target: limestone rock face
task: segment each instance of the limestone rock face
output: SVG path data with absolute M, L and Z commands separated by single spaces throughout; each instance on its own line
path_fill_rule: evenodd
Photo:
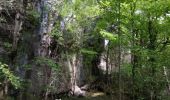
M 14 36 L 18 39 L 13 44 L 17 44 L 15 50 L 16 50 L 14 59 L 15 60 L 10 62 L 11 66 L 15 64 L 17 64 L 17 68 L 14 68 L 14 70 L 21 79 L 27 79 L 29 84 L 26 88 L 24 92 L 33 93 L 31 94 L 40 95 L 43 93 L 44 96 L 44 91 L 48 93 L 54 93 L 52 94 L 59 93 L 69 91 L 71 90 L 75 96 L 85 96 L 85 91 L 79 87 L 84 86 L 86 77 L 84 73 L 84 68 L 82 63 L 83 61 L 83 57 L 81 53 L 77 52 L 75 52 L 72 54 L 66 53 L 71 51 L 67 50 L 62 50 L 59 52 L 54 51 L 51 50 L 52 42 L 53 42 L 50 33 L 53 29 L 55 23 L 59 15 L 54 11 L 53 10 L 53 2 L 59 1 L 61 0 L 33 0 L 32 2 L 27 5 L 31 6 L 31 10 L 35 11 L 40 17 L 39 19 L 38 17 L 38 23 L 33 27 L 31 27 L 32 23 L 31 20 L 24 19 L 23 23 L 17 27 L 14 27 L 18 22 L 7 21 L 7 22 L 11 22 L 11 24 L 5 23 L 4 24 L 0 23 L 0 59 L 4 59 L 4 55 L 5 53 L 5 58 L 9 59 L 8 56 L 8 51 L 5 50 L 2 46 L 6 37 L 12 45 L 13 40 L 12 36 L 13 34 L 14 28 L 16 28 L 16 36 Z M 43 57 L 45 58 L 54 60 L 54 62 L 58 64 L 60 68 L 60 72 L 57 72 L 50 67 L 46 64 L 42 65 L 36 63 L 36 58 L 38 58 L 39 57 Z M 59 30 L 63 30 L 63 35 L 65 30 L 64 19 L 63 18 L 61 21 L 60 19 L 61 26 Z M 27 14 L 23 15 L 24 16 L 17 18 L 15 15 L 16 12 L 12 15 L 14 18 L 10 20 L 18 19 L 27 18 Z M 53 52 L 55 52 L 55 53 L 57 57 L 53 57 L 51 56 Z M 58 44 L 54 44 L 59 48 Z M 19 4 L 23 6 L 25 4 Z M 28 1 L 26 0 L 20 0 L 23 1 Z M 1 38 L 3 39 L 1 42 Z M 28 69 L 25 68 L 28 67 Z M 70 57 L 67 56 L 69 55 Z
M 34 92 L 41 91 L 37 90 L 40 88 L 40 89 L 44 87 L 45 86 L 49 87 L 53 87 L 53 89 L 47 90 L 52 93 L 56 93 L 65 92 L 70 90 L 75 87 L 76 87 L 76 91 L 75 94 L 80 95 L 84 95 L 84 94 L 79 87 L 80 86 L 84 85 L 84 81 L 85 77 L 83 73 L 84 73 L 83 65 L 82 64 L 83 58 L 81 54 L 70 54 L 66 52 L 70 51 L 68 50 L 63 51 L 67 53 L 60 52 L 55 56 L 59 56 L 57 60 L 52 58 L 51 55 L 51 54 L 56 51 L 52 51 L 50 48 L 52 44 L 52 37 L 50 37 L 49 33 L 52 31 L 55 21 L 59 19 L 55 19 L 59 16 L 57 14 L 53 14 L 56 12 L 49 12 L 53 9 L 51 3 L 48 2 L 54 2 L 54 0 L 41 0 L 37 2 L 36 10 L 38 11 L 41 17 L 40 20 L 40 24 L 38 28 L 38 32 L 36 33 L 35 34 L 37 40 L 34 46 L 34 53 L 35 57 L 44 57 L 49 59 L 53 59 L 60 67 L 60 72 L 57 72 L 57 73 L 48 66 L 47 65 L 43 66 L 34 65 L 32 68 L 33 70 L 32 71 L 31 78 L 32 82 L 31 91 Z M 60 30 L 64 30 L 64 26 L 59 29 Z M 32 88 L 36 86 L 36 90 L 35 88 Z M 68 56 L 69 54 L 69 58 Z

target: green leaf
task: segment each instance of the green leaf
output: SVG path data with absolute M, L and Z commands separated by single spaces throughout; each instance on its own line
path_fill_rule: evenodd
M 6 64 L 2 64 L 0 61 L 0 70 L 2 73 L 11 83 L 16 89 L 21 87 L 21 82 L 20 78 L 16 76 L 8 69 L 8 65 Z
M 87 48 L 82 48 L 80 51 L 80 52 L 85 54 L 96 55 L 98 53 L 96 52 L 91 50 L 85 49 Z
M 118 37 L 118 35 L 114 34 L 113 36 L 113 33 L 108 32 L 105 30 L 101 30 L 100 33 L 104 38 L 109 40 L 112 41 L 116 41 Z

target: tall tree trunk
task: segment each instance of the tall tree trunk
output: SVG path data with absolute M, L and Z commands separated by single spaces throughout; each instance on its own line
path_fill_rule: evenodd
M 80 74 L 84 72 L 81 72 L 81 68 L 80 70 L 81 66 L 82 62 L 81 63 L 81 58 L 78 57 L 82 57 L 78 55 L 80 54 L 72 54 L 71 57 L 68 57 L 68 53 L 67 55 L 68 67 L 69 67 L 70 73 L 71 88 L 71 90 L 73 94 L 73 95 L 78 96 L 84 96 L 85 94 L 85 92 L 81 90 L 79 86 L 81 85 L 80 78 L 84 78 L 79 76 L 81 75 Z
M 132 92 L 133 100 L 135 100 L 135 67 L 137 67 L 137 58 L 135 50 L 132 50 L 131 52 L 131 56 L 132 70 Z M 133 49 L 136 43 L 135 39 L 136 37 L 135 38 L 136 34 L 135 36 L 134 25 L 134 18 L 133 20 L 135 8 L 136 5 L 133 1 L 131 4 L 131 29 L 132 39 L 131 44 Z
M 20 30 L 22 29 L 23 19 L 23 15 L 22 15 L 24 11 L 23 8 L 24 10 L 23 5 L 23 0 L 19 0 L 18 4 L 19 6 L 19 8 L 15 16 L 15 23 L 13 35 L 13 42 L 12 49 L 14 52 L 17 48 L 17 46 L 20 34 Z
M 170 86 L 170 82 L 168 76 L 168 72 L 165 66 L 163 66 L 164 75 L 167 83 L 168 92 L 169 92 L 168 94 L 170 94 Z
M 121 16 L 121 4 L 120 0 L 118 0 L 118 64 L 119 78 L 119 83 L 118 81 L 119 85 L 119 100 L 122 100 L 122 93 L 121 90 L 122 92 L 121 81 L 121 35 L 120 28 L 121 18 L 120 20 Z
M 152 25 L 154 25 L 152 20 L 154 19 L 150 16 L 147 18 L 149 19 L 148 23 L 148 27 L 149 39 L 148 49 L 150 50 L 150 58 L 149 59 L 151 71 L 151 75 L 152 79 L 151 86 L 150 96 L 151 100 L 156 99 L 156 95 L 154 89 L 154 85 L 155 85 L 154 81 L 155 81 L 153 78 L 155 74 L 155 69 L 156 65 L 154 63 L 156 59 L 153 55 L 154 55 L 156 47 L 157 33 L 155 27 Z
M 106 80 L 107 84 L 109 80 L 109 70 L 110 72 L 109 65 L 109 42 L 108 45 L 106 52 Z

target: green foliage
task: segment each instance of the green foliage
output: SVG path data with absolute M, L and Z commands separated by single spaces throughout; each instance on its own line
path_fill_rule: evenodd
M 21 88 L 21 82 L 20 78 L 16 76 L 8 69 L 8 65 L 4 64 L 3 65 L 0 61 L 0 77 L 3 78 L 1 77 L 6 78 L 7 78 L 8 82 L 9 80 L 10 82 L 16 89 Z M 1 84 L 2 84 L 2 83 L 1 82 Z
M 121 43 L 121 49 L 126 50 L 130 50 L 132 55 L 135 55 L 136 61 L 135 59 L 135 64 L 131 63 L 129 64 L 123 63 L 121 67 L 121 74 L 127 76 L 122 80 L 125 80 L 132 76 L 135 83 L 133 84 L 135 89 L 135 94 L 137 98 L 135 99 L 150 99 L 150 93 L 154 90 L 156 98 L 160 98 L 163 90 L 166 89 L 166 84 L 165 78 L 162 71 L 163 66 L 169 66 L 169 47 L 167 43 L 165 47 L 160 53 L 159 49 L 163 47 L 162 43 L 167 37 L 169 42 L 169 16 L 167 16 L 169 9 L 169 0 L 127 0 L 100 0 L 99 5 L 103 11 L 101 14 L 102 19 L 98 23 L 97 30 L 104 29 L 108 29 L 108 25 L 117 25 L 118 19 L 120 20 L 119 26 L 120 30 L 121 36 L 117 37 L 112 36 L 112 34 L 104 30 L 100 31 L 100 34 L 105 38 L 109 40 L 113 40 L 120 39 Z M 116 33 L 116 29 L 113 29 L 114 33 Z M 120 10 L 118 5 L 120 2 Z M 153 46 L 152 48 L 149 46 Z
M 34 30 L 39 23 L 40 14 L 35 10 L 29 9 L 31 10 L 27 10 L 26 15 L 27 13 L 27 17 L 26 18 L 29 24 L 32 24 L 28 26 L 31 27 L 32 27 Z
M 113 33 L 108 32 L 104 30 L 101 30 L 100 33 L 104 38 L 109 40 L 112 41 L 116 41 L 118 37 L 118 36 L 113 34 Z
M 83 48 L 79 51 L 84 54 L 95 55 L 97 54 L 97 52 Z
M 36 19 L 37 19 L 41 16 L 40 15 L 36 10 L 29 10 L 28 12 L 27 10 L 28 17 L 32 17 L 31 16 Z
M 122 87 L 125 93 L 127 91 L 131 98 L 134 94 L 137 100 L 150 100 L 152 91 L 154 94 L 155 100 L 161 98 L 163 94 L 162 91 L 166 90 L 167 83 L 164 74 L 163 70 L 163 66 L 167 67 L 169 73 L 170 51 L 169 39 L 170 37 L 170 0 L 65 0 L 61 3 L 51 4 L 57 6 L 56 9 L 60 16 L 59 20 L 55 23 L 55 27 L 51 33 L 57 43 L 57 47 L 59 44 L 59 52 L 62 52 L 61 57 L 70 54 L 75 54 L 79 53 L 83 54 L 83 65 L 88 67 L 89 70 L 92 67 L 98 67 L 93 63 L 98 63 L 99 57 L 102 53 L 108 52 L 108 62 L 111 63 L 113 62 L 116 68 L 120 62 L 121 69 L 119 73 L 113 73 L 113 77 L 121 76 L 124 87 Z M 24 39 L 22 50 L 17 50 L 22 53 L 25 50 L 29 50 L 24 43 L 28 43 L 32 38 L 32 33 L 38 24 L 40 16 L 38 12 L 32 9 L 28 9 L 26 12 L 27 16 L 25 22 L 29 21 L 28 22 L 32 28 L 31 32 L 25 33 L 21 40 Z M 15 87 L 19 87 L 19 79 L 13 75 L 7 67 L 7 65 L 0 63 L 0 69 L 2 73 Z M 43 57 L 38 57 L 34 59 L 37 65 L 44 66 L 48 66 L 57 71 L 59 70 L 59 66 L 56 62 L 49 58 Z M 122 63 L 124 57 L 124 53 L 130 52 L 129 62 Z M 109 45 L 105 48 L 103 45 L 103 39 L 109 40 Z M 11 48 L 11 44 L 7 43 L 3 43 L 6 48 Z M 121 53 L 122 60 L 119 61 L 118 53 Z M 0 17 L 0 22 L 5 22 L 5 18 Z M 64 24 L 64 29 L 61 29 L 61 20 Z M 116 82 L 115 86 L 115 90 L 117 93 L 118 88 Z M 88 80 L 93 80 L 96 78 L 92 76 Z M 42 8 L 47 11 L 47 7 Z M 130 94 L 132 89 L 134 93 Z M 62 0 L 56 0 L 59 2 Z M 64 54 L 66 51 L 68 54 Z M 89 71 L 90 75 L 92 73 Z M 121 85 L 121 82 L 118 83 Z
M 0 22 L 7 22 L 5 18 L 2 16 L 0 18 Z
M 40 65 L 43 66 L 47 66 L 52 68 L 53 70 L 58 71 L 59 70 L 59 66 L 54 60 L 44 57 L 38 57 L 35 59 L 35 63 Z
M 3 44 L 5 48 L 11 48 L 12 46 L 13 45 L 8 42 L 4 42 L 4 44 Z
M 118 61 L 117 52 L 125 52 L 130 51 L 130 54 L 136 58 L 134 63 L 132 62 L 121 63 L 121 72 L 118 74 L 122 74 L 124 80 L 129 80 L 131 81 L 124 84 L 131 87 L 130 82 L 134 85 L 130 90 L 126 90 L 130 93 L 134 88 L 135 92 L 136 99 L 150 99 L 150 94 L 153 90 L 158 99 L 161 94 L 162 90 L 166 89 L 166 84 L 165 78 L 162 71 L 163 66 L 169 67 L 169 43 L 164 44 L 167 38 L 169 42 L 170 25 L 169 24 L 170 20 L 169 13 L 170 8 L 169 4 L 169 0 L 106 0 L 75 0 L 71 2 L 70 1 L 66 2 L 61 11 L 62 18 L 68 20 L 64 22 L 66 25 L 65 30 L 67 30 L 66 35 L 62 32 L 57 30 L 60 28 L 60 23 L 58 23 L 55 34 L 59 38 L 55 39 L 65 46 L 68 42 L 66 41 L 74 41 L 73 44 L 77 45 L 76 48 L 79 47 L 80 52 L 83 54 L 84 58 L 84 62 L 83 62 L 85 66 L 91 67 L 91 61 L 95 59 L 95 55 L 99 55 L 105 51 L 101 44 L 104 43 L 99 40 L 107 39 L 112 42 L 108 46 L 110 49 L 109 54 L 110 60 Z M 84 44 L 88 39 L 92 34 L 94 39 L 90 40 L 90 47 L 88 44 Z M 117 51 L 117 47 L 120 45 L 122 51 Z M 164 50 L 160 51 L 161 47 Z M 84 36 L 88 34 L 87 38 Z M 128 59 L 133 60 L 132 57 Z M 120 3 L 120 9 L 118 8 Z M 120 40 L 120 42 L 117 41 Z

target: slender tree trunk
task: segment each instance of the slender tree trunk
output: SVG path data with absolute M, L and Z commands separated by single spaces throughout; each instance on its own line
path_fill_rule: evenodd
M 137 57 L 135 53 L 135 50 L 132 50 L 131 58 L 132 68 L 132 92 L 133 100 L 135 100 L 135 68 L 137 64 L 136 65 L 137 61 Z M 131 4 L 131 27 L 132 41 L 131 40 L 132 49 L 134 47 L 136 43 L 135 44 L 135 39 L 134 24 L 134 18 L 133 20 L 135 8 L 136 5 L 133 1 Z
M 106 81 L 108 84 L 109 74 L 109 42 L 108 45 L 106 52 Z
M 156 65 L 154 63 L 156 59 L 153 55 L 154 55 L 156 47 L 157 33 L 155 27 L 153 26 L 154 24 L 152 20 L 153 20 L 151 16 L 147 17 L 149 18 L 148 26 L 149 40 L 148 48 L 150 51 L 150 58 L 149 59 L 151 71 L 151 78 L 152 76 L 151 85 L 151 91 L 150 92 L 151 100 L 156 99 L 156 95 L 154 89 L 154 88 L 155 82 L 154 84 L 155 81 L 153 77 L 154 77 L 156 69 L 155 71 L 155 69 Z
M 170 82 L 168 77 L 168 73 L 166 68 L 167 67 L 163 66 L 164 75 L 166 79 L 168 91 L 169 93 L 167 94 L 170 94 Z
M 22 14 L 24 10 L 22 9 L 24 9 L 23 6 L 23 0 L 20 0 L 18 6 L 19 4 L 19 9 L 16 14 L 15 17 L 15 23 L 13 35 L 13 42 L 12 49 L 14 52 L 17 48 L 17 44 L 19 39 L 20 33 L 19 33 L 22 28 L 23 21 L 22 18 L 23 20 L 22 16 L 21 12 Z
M 120 0 L 118 0 L 118 16 L 119 14 L 118 19 L 118 64 L 119 78 L 119 83 L 118 81 L 119 85 L 119 100 L 123 99 L 122 98 L 121 91 L 122 90 L 121 87 L 122 89 L 121 84 L 121 38 L 120 25 L 120 18 L 121 14 L 120 9 L 121 9 L 120 4 Z

